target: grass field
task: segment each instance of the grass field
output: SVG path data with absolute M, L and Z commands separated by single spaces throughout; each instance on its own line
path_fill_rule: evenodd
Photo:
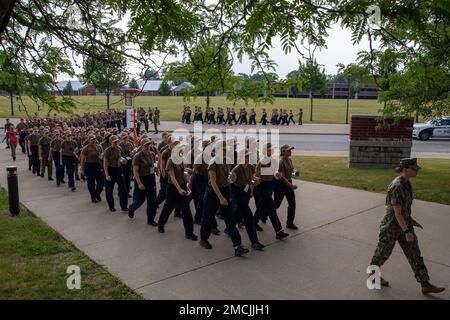
M 161 97 L 143 96 L 135 98 L 135 106 L 147 108 L 157 106 L 161 109 L 161 120 L 166 121 L 179 121 L 181 117 L 182 106 L 187 103 L 192 108 L 196 105 L 202 106 L 203 110 L 206 104 L 203 96 L 189 102 L 183 101 L 183 97 Z M 313 123 L 345 123 L 346 100 L 340 99 L 314 99 Z M 262 107 L 270 110 L 273 108 L 280 108 L 293 109 L 294 113 L 298 113 L 299 108 L 303 108 L 304 113 L 303 120 L 305 123 L 309 123 L 310 113 L 310 103 L 309 99 L 301 98 L 276 98 L 274 104 L 256 105 L 257 115 L 259 121 Z M 76 113 L 81 114 L 87 111 L 93 112 L 106 110 L 106 97 L 102 96 L 81 96 L 79 97 L 73 97 L 77 104 L 77 108 Z M 376 114 L 382 106 L 375 100 L 350 100 L 349 114 Z M 47 114 L 47 106 L 42 106 L 39 112 L 37 106 L 30 98 L 24 97 L 23 101 L 27 107 L 29 114 L 33 115 L 35 111 L 42 115 Z M 0 117 L 11 117 L 10 108 L 9 97 L 0 96 Z M 211 106 L 216 107 L 232 107 L 233 103 L 227 100 L 226 97 L 211 97 Z M 118 95 L 111 97 L 111 108 L 124 109 L 124 102 Z M 24 116 L 26 112 L 19 112 L 18 104 L 15 100 L 15 117 Z M 246 105 L 242 101 L 233 106 L 236 108 L 243 107 Z M 256 107 L 251 103 L 248 108 Z
M 398 173 L 391 169 L 373 169 L 347 168 L 347 157 L 324 157 L 294 156 L 293 159 L 295 167 L 300 170 L 300 179 L 316 182 L 371 191 L 385 193 L 389 184 Z M 416 178 L 412 179 L 413 190 L 415 198 L 423 200 L 446 204 L 450 204 L 450 160 L 444 159 L 419 159 L 418 162 L 422 168 Z
M 19 217 L 11 217 L 8 212 L 7 193 L 4 189 L 0 189 L 0 300 L 13 299 L 43 299 L 47 300 L 62 299 L 143 299 L 134 292 L 100 266 L 96 264 L 38 218 L 23 209 Z M 81 290 L 68 290 L 66 284 L 67 275 L 66 268 L 70 265 L 78 265 L 81 270 Z

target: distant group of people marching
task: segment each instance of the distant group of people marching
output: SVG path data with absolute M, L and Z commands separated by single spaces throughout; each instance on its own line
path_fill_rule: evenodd
M 200 224 L 200 245 L 211 250 L 210 233 L 217 235 L 221 233 L 218 228 L 217 218 L 223 218 L 226 226 L 224 232 L 230 236 L 236 255 L 240 256 L 250 251 L 242 246 L 239 228 L 245 227 L 253 249 L 262 251 L 265 246 L 259 242 L 257 231 L 263 230 L 259 223 L 270 220 L 277 239 L 282 240 L 288 236 L 278 217 L 277 210 L 285 197 L 288 203 L 286 228 L 298 229 L 294 223 L 296 207 L 294 190 L 298 187 L 291 180 L 299 173 L 294 168 L 291 158 L 292 147 L 284 144 L 281 148 L 281 158 L 275 160 L 271 143 L 264 144 L 262 152 L 251 152 L 256 140 L 248 138 L 245 146 L 239 149 L 235 141 L 226 141 L 213 137 L 208 140 L 201 140 L 194 136 L 187 136 L 183 141 L 166 132 L 162 132 L 162 141 L 158 142 L 150 137 L 146 129 L 140 129 L 137 134 L 125 127 L 121 111 L 113 110 L 69 118 L 55 117 L 21 119 L 16 127 L 8 121 L 5 127 L 7 131 L 6 139 L 10 148 L 19 145 L 28 158 L 28 169 L 39 177 L 54 181 L 58 187 L 67 183 L 71 191 L 76 191 L 77 181 L 86 181 L 92 203 L 101 203 L 103 190 L 110 212 L 116 212 L 114 190 L 117 184 L 120 209 L 132 219 L 137 209 L 147 202 L 147 223 L 163 233 L 171 213 L 175 210 L 175 216 L 182 218 L 186 238 L 194 241 L 199 238 L 194 233 L 194 224 Z M 212 159 L 207 163 L 201 152 L 208 148 L 212 150 Z M 173 157 L 182 155 L 191 161 L 177 162 Z M 253 213 L 249 205 L 253 196 L 257 210 Z M 257 156 L 257 164 L 251 164 L 249 159 L 253 154 Z M 232 151 L 233 159 L 226 158 L 228 149 Z M 157 208 L 164 204 L 157 220 Z M 155 183 L 159 177 L 159 191 Z M 194 202 L 192 214 L 190 202 Z M 144 114 L 139 110 L 139 117 Z M 13 158 L 17 159 L 14 151 Z
M 160 111 L 157 106 L 156 108 L 149 107 L 147 111 L 142 107 L 138 108 L 137 107 L 136 115 L 137 131 L 140 132 L 140 129 L 143 125 L 148 133 L 149 129 L 149 125 L 152 124 L 154 127 L 154 132 L 158 134 L 158 125 L 160 125 Z
M 214 107 L 206 107 L 204 114 L 201 107 L 195 105 L 194 112 L 192 112 L 191 107 L 185 105 L 183 107 L 181 123 L 189 124 L 193 121 L 209 124 L 228 125 L 257 125 L 256 113 L 254 108 L 251 108 L 249 113 L 244 106 L 244 108 L 240 108 L 238 113 L 234 108 L 227 107 L 226 110 L 221 107 L 217 107 L 217 114 Z M 265 125 L 269 124 L 274 125 L 287 125 L 294 124 L 302 125 L 303 109 L 299 109 L 298 113 L 294 116 L 293 110 L 281 109 L 273 109 L 269 120 L 268 114 L 263 107 L 259 122 L 261 125 Z M 297 123 L 294 119 L 296 115 L 298 120 Z

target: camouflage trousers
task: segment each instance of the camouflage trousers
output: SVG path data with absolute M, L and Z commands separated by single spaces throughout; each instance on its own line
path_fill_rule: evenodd
M 413 270 L 415 277 L 418 282 L 424 282 L 429 280 L 428 272 L 421 254 L 416 235 L 414 234 L 414 242 L 407 242 L 405 235 L 401 232 L 387 228 L 380 230 L 378 245 L 372 258 L 371 265 L 376 265 L 380 267 L 387 261 L 391 254 L 397 241 L 402 249 L 409 263 Z M 413 227 L 411 226 L 409 230 L 413 231 Z

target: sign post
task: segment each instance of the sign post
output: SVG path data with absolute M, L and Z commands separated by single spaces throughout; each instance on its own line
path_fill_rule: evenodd
M 136 126 L 136 111 L 134 107 L 134 98 L 140 90 L 132 88 L 125 88 L 127 89 L 122 89 L 124 96 L 125 105 L 126 109 L 126 123 L 128 128 L 133 129 L 133 141 L 136 146 L 138 142 Z

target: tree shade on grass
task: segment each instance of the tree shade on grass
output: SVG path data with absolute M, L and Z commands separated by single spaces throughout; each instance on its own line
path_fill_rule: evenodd
M 308 181 L 316 182 L 377 192 L 381 193 L 385 193 L 389 184 L 398 174 L 392 169 L 373 169 L 347 168 L 347 157 L 326 157 L 304 156 L 293 156 L 294 165 L 300 172 L 300 179 Z M 413 190 L 415 199 L 441 203 L 446 204 L 450 204 L 450 159 L 418 159 L 418 162 L 422 168 L 416 178 L 412 179 Z
M 11 217 L 8 212 L 8 200 L 7 193 L 4 189 L 0 189 L 0 299 L 43 299 L 47 300 L 60 299 L 142 299 L 142 297 L 131 290 L 115 277 L 91 260 L 38 218 L 22 208 L 20 216 L 16 217 Z M 66 284 L 67 277 L 66 270 L 69 265 L 79 265 L 81 272 L 81 290 L 68 290 Z

